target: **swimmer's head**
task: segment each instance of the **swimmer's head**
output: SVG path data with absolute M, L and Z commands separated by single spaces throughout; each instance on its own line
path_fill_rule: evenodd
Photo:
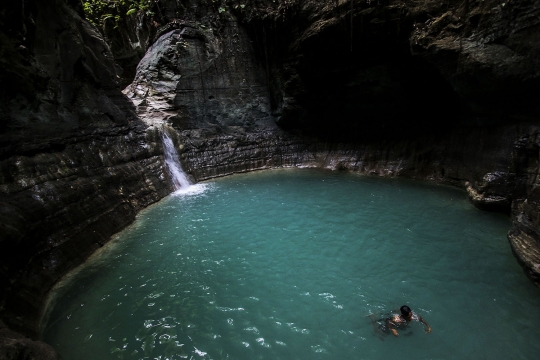
M 406 305 L 405 305 L 401 307 L 400 310 L 402 314 L 403 315 L 407 317 L 410 315 L 411 311 L 411 309 Z

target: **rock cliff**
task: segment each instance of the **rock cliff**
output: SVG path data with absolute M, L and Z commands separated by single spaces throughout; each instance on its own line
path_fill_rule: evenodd
M 142 19 L 128 22 L 117 36 L 111 29 L 104 29 L 112 50 L 97 29 L 82 19 L 77 0 L 13 1 L 0 13 L 1 81 L 0 106 L 2 110 L 0 164 L 0 316 L 13 329 L 35 337 L 40 310 L 46 292 L 61 276 L 84 260 L 113 234 L 131 221 L 138 210 L 166 195 L 171 189 L 163 168 L 159 130 L 169 131 L 178 147 L 183 167 L 195 181 L 241 172 L 284 166 L 315 166 L 385 176 L 400 176 L 452 183 L 466 189 L 472 202 L 482 209 L 508 212 L 515 221 L 508 235 L 512 249 L 530 277 L 540 284 L 540 230 L 538 174 L 538 136 L 540 109 L 535 97 L 540 91 L 540 1 L 524 0 L 406 1 L 382 0 L 184 1 L 160 0 L 159 22 Z M 126 68 L 140 59 L 136 71 L 125 71 L 121 80 L 114 58 Z M 132 83 L 120 93 L 120 81 Z
M 0 317 L 13 329 L 33 337 L 37 335 L 40 312 L 46 293 L 62 275 L 81 263 L 113 234 L 131 222 L 139 210 L 171 192 L 162 169 L 162 153 L 159 135 L 147 130 L 147 126 L 133 113 L 133 106 L 120 91 L 113 57 L 99 32 L 82 18 L 76 8 L 61 0 L 53 1 L 16 1 L 2 5 L 0 38 L 2 55 L 0 59 L 0 111 L 1 117 L 0 146 Z M 13 347 L 7 352 L 14 358 L 22 358 L 30 339 L 20 342 L 6 330 L 2 336 L 10 339 L 9 344 L 27 344 Z

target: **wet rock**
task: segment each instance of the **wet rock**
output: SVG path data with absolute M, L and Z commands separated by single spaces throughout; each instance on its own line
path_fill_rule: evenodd
M 537 227 L 533 225 L 531 221 L 524 213 L 518 215 L 514 218 L 512 230 L 508 234 L 508 238 L 513 252 L 529 278 L 537 284 L 540 284 L 540 236 L 538 232 Z
M 0 91 L 0 111 L 2 118 L 0 130 L 0 261 L 0 316 L 12 330 L 36 337 L 44 298 L 54 283 L 68 271 L 81 263 L 113 234 L 129 224 L 139 210 L 165 196 L 170 190 L 162 165 L 162 152 L 160 137 L 136 117 L 132 103 L 120 92 L 114 61 L 108 46 L 96 29 L 81 18 L 79 13 L 61 0 L 54 0 L 46 3 L 37 1 L 11 1 L 0 16 L 0 42 L 5 55 L 1 58 L 0 76 L 4 85 L 11 80 L 12 88 L 4 86 Z M 12 354 L 14 348 L 21 349 L 17 356 L 29 356 L 22 347 L 25 343 L 32 347 L 33 342 L 17 340 L 6 345 L 7 353 Z M 22 44 L 25 52 L 17 51 Z M 13 15 L 17 21 L 8 18 Z
M 32 359 L 39 360 L 60 360 L 61 358 L 53 348 L 53 347 L 43 342 L 32 340 L 8 329 L 3 322 L 0 321 L 0 359 L 7 360 L 28 360 Z

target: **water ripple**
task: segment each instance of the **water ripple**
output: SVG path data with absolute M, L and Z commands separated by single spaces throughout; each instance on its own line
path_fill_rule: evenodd
M 321 359 L 514 358 L 534 358 L 540 351 L 536 326 L 540 321 L 540 297 L 523 276 L 508 247 L 505 235 L 509 226 L 507 219 L 477 211 L 468 202 L 465 194 L 452 189 L 323 172 L 274 172 L 233 177 L 193 187 L 184 193 L 177 193 L 142 212 L 135 223 L 113 241 L 115 245 L 104 250 L 99 261 L 91 262 L 59 296 L 46 327 L 44 338 L 59 349 L 65 360 L 124 359 Z M 434 331 L 426 335 L 421 324 L 411 324 L 411 336 L 389 337 L 378 327 L 405 302 L 428 320 Z M 495 325 L 492 314 L 499 314 Z

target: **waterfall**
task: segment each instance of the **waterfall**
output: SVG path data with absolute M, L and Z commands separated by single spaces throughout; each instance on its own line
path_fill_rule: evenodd
M 172 180 L 175 191 L 181 190 L 185 190 L 190 187 L 191 183 L 182 169 L 179 159 L 178 154 L 174 146 L 172 139 L 163 131 L 162 134 L 162 139 L 164 154 L 165 163 L 167 167 Z

